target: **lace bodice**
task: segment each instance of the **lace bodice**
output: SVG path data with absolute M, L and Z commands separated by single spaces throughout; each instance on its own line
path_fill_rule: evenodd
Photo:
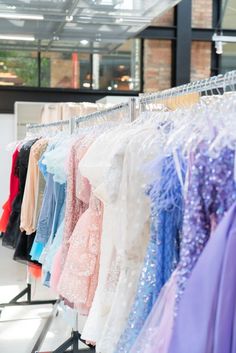
M 67 179 L 66 207 L 65 213 L 64 226 L 63 239 L 60 251 L 61 255 L 61 261 L 60 268 L 57 272 L 61 273 L 65 263 L 69 248 L 70 244 L 70 238 L 73 232 L 77 222 L 81 216 L 85 211 L 88 207 L 88 205 L 90 194 L 90 186 L 88 182 L 80 175 L 78 168 L 79 162 L 82 158 L 86 152 L 89 146 L 92 142 L 92 140 L 81 137 L 73 143 L 70 150 L 67 167 L 68 172 Z M 78 192 L 78 188 L 77 184 L 78 182 L 84 186 L 80 189 L 82 193 Z
M 102 230 L 101 243 L 101 252 L 99 274 L 98 285 L 89 315 L 83 331 L 83 338 L 91 341 L 96 342 L 101 335 L 107 315 L 109 312 L 115 288 L 119 274 L 119 268 L 116 261 L 117 259 L 115 251 L 115 242 L 118 237 L 115 232 L 119 231 L 115 226 L 117 223 L 117 211 L 119 207 L 117 203 L 118 193 L 120 185 L 125 148 L 128 142 L 128 132 L 118 128 L 104 134 L 97 138 L 92 146 L 88 150 L 80 164 L 81 173 L 88 178 L 92 186 L 94 195 L 103 202 L 104 206 Z

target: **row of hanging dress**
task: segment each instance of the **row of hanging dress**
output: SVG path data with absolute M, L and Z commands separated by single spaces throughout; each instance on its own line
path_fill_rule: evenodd
M 192 107 L 169 111 L 166 107 L 157 105 L 152 112 L 145 111 L 134 123 L 127 123 L 128 113 L 124 110 L 92 123 L 93 127 L 80 127 L 73 136 L 59 135 L 53 138 L 47 137 L 47 146 L 37 164 L 44 181 L 44 189 L 40 211 L 31 210 L 32 218 L 38 213 L 37 226 L 28 229 L 36 233 L 30 256 L 42 264 L 44 284 L 53 288 L 66 304 L 78 310 L 79 314 L 88 316 L 82 332 L 82 338 L 95 345 L 97 353 L 188 353 L 235 353 L 235 316 L 234 293 L 235 288 L 234 263 L 234 223 L 236 191 L 235 186 L 235 94 L 226 94 L 222 96 L 205 97 Z M 44 143 L 38 138 L 26 143 L 31 148 L 37 143 Z M 18 226 L 22 225 L 18 219 Z
M 235 240 L 234 218 L 235 214 L 235 134 L 233 130 L 235 111 L 235 94 L 204 99 L 197 106 L 190 110 L 174 113 L 177 127 L 173 135 L 169 137 L 166 146 L 172 146 L 173 151 L 181 149 L 186 152 L 187 172 L 184 188 L 184 214 L 180 258 L 177 268 L 161 291 L 146 320 L 135 334 L 134 341 L 131 323 L 126 329 L 125 336 L 121 337 L 116 352 L 175 353 L 192 352 L 196 353 L 235 352 L 235 308 L 234 301 L 235 287 L 233 258 L 231 250 Z M 186 121 L 184 115 L 191 115 L 191 120 Z
M 41 231 L 47 233 L 46 238 L 46 243 L 53 215 L 54 211 L 54 207 L 52 206 L 47 229 L 46 222 L 42 215 L 49 211 L 44 207 L 44 212 L 41 213 L 42 203 L 47 205 L 47 194 L 44 198 L 44 193 L 48 190 L 53 186 L 53 172 L 48 176 L 47 168 L 43 160 L 45 157 L 44 153 L 47 148 L 47 152 L 55 147 L 56 141 L 51 141 L 48 147 L 48 140 L 40 137 L 27 138 L 23 141 L 18 143 L 12 156 L 12 164 L 10 180 L 10 188 L 9 197 L 3 206 L 3 212 L 0 221 L 0 230 L 3 236 L 3 245 L 14 249 L 14 260 L 36 262 L 38 265 L 39 256 L 35 256 L 34 252 L 30 253 L 35 237 L 38 239 Z M 68 119 L 77 114 L 87 114 L 93 112 L 103 106 L 92 103 L 59 103 L 57 104 L 45 104 L 42 119 L 44 121 L 59 119 Z M 54 185 L 55 193 L 63 194 L 63 191 L 58 192 L 59 187 Z M 36 249 L 41 253 L 40 246 Z M 57 228 L 56 222 L 53 229 Z M 55 195 L 56 200 L 58 195 Z M 51 114 L 54 114 L 52 118 Z
M 115 348 L 126 322 L 134 300 L 150 234 L 150 199 L 154 197 L 161 178 L 161 168 L 154 168 L 154 172 L 146 171 L 149 164 L 159 156 L 156 162 L 160 167 L 163 156 L 163 149 L 167 134 L 162 130 L 155 129 L 158 112 L 153 114 L 146 114 L 134 124 L 120 124 L 116 127 L 107 125 L 106 131 L 101 133 L 100 127 L 91 131 L 87 131 L 85 136 L 81 133 L 71 147 L 68 163 L 66 208 L 62 244 L 54 259 L 50 284 L 68 304 L 77 308 L 80 314 L 88 316 L 82 335 L 85 340 L 94 343 L 98 352 L 109 352 Z M 175 234 L 163 251 L 169 252 L 169 263 L 162 261 L 168 279 L 178 259 L 179 233 L 181 226 L 181 205 L 179 210 L 173 198 L 172 202 L 176 209 L 177 218 L 175 228 Z M 169 176 L 173 171 L 173 159 L 169 158 L 166 166 L 169 170 Z M 174 195 L 175 182 L 168 191 Z M 175 198 L 181 203 L 180 191 Z M 172 207 L 171 201 L 166 204 L 167 209 Z M 179 188 L 178 179 L 175 172 L 174 177 Z M 160 112 L 167 110 L 163 107 L 159 107 Z M 167 196 L 163 196 L 163 204 Z M 153 194 L 150 193 L 153 185 Z M 163 278 L 158 286 L 165 280 Z M 172 234 L 170 230 L 170 239 Z M 162 258 L 160 254 L 160 263 Z
M 227 342 L 227 352 L 234 352 L 234 306 L 232 302 L 233 295 L 230 290 L 230 299 L 223 297 L 225 286 L 231 285 L 234 294 L 234 282 L 227 283 L 226 278 L 229 260 L 223 249 L 229 251 L 231 247 L 226 245 L 220 249 L 220 243 L 213 245 L 214 235 L 222 221 L 228 222 L 233 213 L 235 198 L 235 136 L 232 132 L 232 123 L 235 112 L 235 96 L 226 95 L 222 97 L 203 98 L 199 104 L 190 109 L 182 109 L 176 112 L 168 112 L 162 109 L 155 113 L 148 113 L 133 124 L 120 127 L 104 134 L 95 140 L 79 164 L 79 169 L 89 180 L 96 196 L 103 202 L 103 215 L 100 262 L 98 284 L 82 335 L 85 340 L 96 343 L 96 352 L 189 352 L 194 343 L 195 352 L 220 352 L 219 348 Z M 220 265 L 215 266 L 211 263 L 212 255 L 208 257 L 208 245 L 221 252 L 221 263 L 226 267 L 223 272 Z M 227 325 L 228 331 L 222 330 L 221 319 L 227 320 L 223 309 L 226 305 L 228 315 L 231 308 L 230 321 Z M 201 309 L 201 296 L 193 295 L 199 280 L 204 302 Z M 210 276 L 213 284 L 209 292 L 207 276 Z M 185 325 L 191 334 L 185 339 Z M 196 276 L 194 289 L 189 281 Z M 201 266 L 201 270 L 196 271 L 196 265 Z M 184 315 L 188 306 L 188 317 Z M 222 237 L 221 244 L 228 238 Z M 233 231 L 231 224 L 228 233 Z M 189 302 L 184 302 L 187 295 Z M 206 264 L 205 272 L 201 272 Z

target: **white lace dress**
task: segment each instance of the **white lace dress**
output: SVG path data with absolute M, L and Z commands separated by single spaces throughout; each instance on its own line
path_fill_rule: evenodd
M 129 138 L 130 130 L 122 128 L 117 128 L 100 136 L 88 150 L 80 163 L 79 167 L 82 175 L 88 178 L 95 196 L 102 201 L 104 206 L 101 242 L 101 251 L 98 284 L 93 302 L 82 334 L 82 338 L 96 343 L 101 336 L 104 325 L 110 310 L 114 293 L 119 275 L 119 268 L 116 261 L 116 240 L 119 236 L 119 230 L 117 226 L 117 216 L 120 206 L 119 192 L 122 173 L 124 154 Z
M 138 278 L 141 270 L 149 235 L 149 201 L 144 194 L 146 185 L 142 169 L 144 164 L 155 157 L 160 151 L 160 143 L 144 146 L 140 143 L 143 139 L 157 136 L 156 128 L 147 124 L 148 127 L 127 125 L 105 134 L 97 139 L 87 152 L 80 164 L 81 173 L 89 179 L 95 194 L 104 203 L 104 212 L 101 251 L 101 258 L 98 285 L 95 296 L 82 336 L 85 340 L 96 342 L 98 352 L 111 353 L 120 335 L 123 328 L 136 291 Z
M 136 293 L 138 280 L 140 275 L 150 233 L 149 226 L 150 209 L 149 200 L 145 194 L 145 190 L 148 182 L 146 174 L 144 171 L 145 164 L 154 159 L 158 155 L 162 153 L 162 145 L 155 127 L 147 123 L 147 127 L 143 126 L 137 128 L 135 135 L 130 140 L 126 149 L 123 166 L 123 170 L 118 200 L 119 208 L 116 214 L 116 227 L 120 227 L 115 240 L 115 252 L 119 261 L 119 276 L 112 302 L 112 305 L 106 320 L 101 337 L 97 342 L 96 351 L 100 353 L 112 353 L 115 349 L 116 345 L 123 330 L 127 319 Z M 154 177 L 158 178 L 158 174 Z M 153 141 L 150 145 L 150 140 Z

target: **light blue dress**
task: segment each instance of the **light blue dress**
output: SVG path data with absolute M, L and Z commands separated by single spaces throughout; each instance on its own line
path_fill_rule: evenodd
M 138 288 L 135 300 L 128 318 L 127 325 L 118 343 L 115 353 L 128 353 L 142 328 L 159 294 L 161 289 L 168 279 L 178 263 L 179 255 L 179 242 L 182 225 L 183 211 L 183 198 L 181 185 L 176 171 L 173 156 L 168 156 L 160 163 L 156 163 L 155 168 L 162 168 L 162 176 L 160 181 L 153 181 L 146 193 L 150 197 L 151 203 L 151 220 L 150 239 L 144 263 L 143 269 L 140 276 Z M 179 158 L 183 177 L 185 173 L 184 162 Z
M 38 261 L 39 263 L 43 263 L 45 257 L 44 250 L 48 242 L 50 243 L 55 236 L 64 216 L 64 208 L 66 193 L 66 161 L 69 150 L 69 140 L 61 140 L 59 139 L 48 146 L 46 151 L 41 158 L 39 162 L 39 167 L 46 180 L 46 184 L 44 194 L 42 206 L 39 217 L 36 235 L 33 246 L 31 250 L 31 254 L 32 259 Z

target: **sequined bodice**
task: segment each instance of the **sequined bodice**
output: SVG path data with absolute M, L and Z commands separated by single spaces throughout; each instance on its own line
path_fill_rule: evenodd
M 234 151 L 224 147 L 216 158 L 210 157 L 207 151 L 208 147 L 202 144 L 198 149 L 196 153 L 190 169 L 189 178 L 189 185 L 186 197 L 183 231 L 183 238 L 181 244 L 181 251 L 180 262 L 178 268 L 179 277 L 178 282 L 178 295 L 180 297 L 185 287 L 185 283 L 204 248 L 212 232 L 221 220 L 226 212 L 236 199 L 236 191 L 234 177 L 234 167 L 235 155 Z

